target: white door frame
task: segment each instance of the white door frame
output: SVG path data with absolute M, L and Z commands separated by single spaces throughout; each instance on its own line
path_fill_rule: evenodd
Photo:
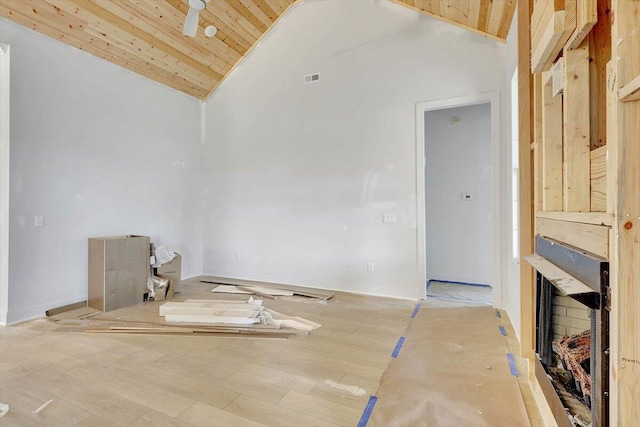
M 495 91 L 471 95 L 416 103 L 416 171 L 417 199 L 417 243 L 418 277 L 419 295 L 426 299 L 426 250 L 425 187 L 425 123 L 424 116 L 425 112 L 444 109 L 489 103 L 491 108 L 491 148 L 492 170 L 492 269 L 493 307 L 503 309 L 502 292 L 503 281 L 502 276 L 501 213 L 501 194 L 500 181 L 501 169 L 500 156 L 501 132 L 500 93 Z
M 10 124 L 9 116 L 10 114 L 10 79 L 9 75 L 10 69 L 9 65 L 10 48 L 7 44 L 0 43 L 0 325 L 6 325 L 8 313 L 9 281 L 9 193 L 10 140 L 9 142 L 10 132 L 9 128 Z

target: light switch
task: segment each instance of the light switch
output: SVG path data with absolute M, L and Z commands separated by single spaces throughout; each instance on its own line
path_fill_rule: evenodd
M 44 220 L 42 215 L 36 215 L 34 218 L 34 226 L 39 227 L 43 226 L 44 224 Z
M 394 214 L 383 214 L 382 217 L 382 222 L 385 223 L 396 223 L 396 215 Z
M 462 195 L 462 199 L 465 201 L 469 201 L 473 200 L 473 195 L 470 193 L 463 193 Z

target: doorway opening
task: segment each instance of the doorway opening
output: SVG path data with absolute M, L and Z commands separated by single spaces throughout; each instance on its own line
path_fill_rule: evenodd
M 418 233 L 419 286 L 425 298 L 437 298 L 465 304 L 492 305 L 497 308 L 502 308 L 500 216 L 500 136 L 499 97 L 496 92 L 471 96 L 419 103 L 416 110 L 417 126 L 417 143 Z

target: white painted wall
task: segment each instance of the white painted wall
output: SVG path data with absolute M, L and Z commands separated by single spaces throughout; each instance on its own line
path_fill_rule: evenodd
M 200 102 L 107 62 L 0 18 L 0 40 L 11 45 L 11 154 L 9 304 L 8 322 L 12 322 L 42 315 L 46 309 L 85 299 L 87 292 L 87 237 L 123 234 L 149 235 L 157 244 L 168 244 L 183 255 L 183 276 L 200 274 L 202 270 L 200 156 Z M 34 215 L 44 215 L 44 227 L 34 227 Z
M 517 9 L 507 38 L 503 60 L 504 78 L 502 94 L 503 116 L 503 153 L 501 160 L 504 172 L 503 177 L 503 186 L 508 202 L 503 205 L 502 217 L 504 221 L 503 248 L 503 260 L 502 267 L 505 286 L 504 305 L 516 333 L 520 338 L 520 328 L 521 324 L 519 263 L 518 259 L 513 258 L 512 232 L 513 226 L 511 210 L 512 206 L 511 202 L 512 186 L 517 186 L 519 182 L 513 182 L 511 169 L 512 165 L 512 122 L 511 115 L 512 111 L 517 111 L 517 106 L 513 106 L 511 100 L 511 79 L 517 67 L 518 58 L 517 41 Z
M 427 280 L 435 279 L 492 285 L 492 176 L 491 153 L 491 107 L 489 103 L 425 112 L 425 187 L 426 265 Z M 473 200 L 464 200 L 462 196 L 465 192 L 471 194 Z
M 386 1 L 307 0 L 294 8 L 207 102 L 207 139 L 204 152 L 206 195 L 204 238 L 204 272 L 210 274 L 322 287 L 406 298 L 418 298 L 423 290 L 417 275 L 416 178 L 415 135 L 415 103 L 504 89 L 504 45 L 492 41 Z M 303 74 L 320 72 L 320 82 L 310 85 L 302 85 Z M 382 224 L 382 213 L 396 213 L 396 224 Z M 375 271 L 367 272 L 367 262 L 375 263 Z
M 9 200 L 10 142 L 9 138 L 10 134 L 10 48 L 7 44 L 0 43 L 0 324 L 6 324 L 7 318 L 8 303 L 9 239 Z

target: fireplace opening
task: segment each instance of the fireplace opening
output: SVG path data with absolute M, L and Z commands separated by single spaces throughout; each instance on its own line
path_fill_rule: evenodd
M 554 241 L 536 237 L 536 254 L 527 260 L 536 268 L 536 308 L 536 353 L 559 402 L 555 417 L 559 425 L 585 427 L 608 426 L 608 344 L 609 321 L 608 302 L 608 263 L 604 260 Z
M 595 408 L 592 404 L 592 335 L 596 334 L 592 327 L 592 319 L 596 314 L 596 310 L 592 310 L 580 303 L 562 294 L 543 277 L 540 279 L 540 293 L 542 303 L 546 302 L 550 307 L 539 306 L 539 310 L 548 311 L 547 315 L 539 315 L 538 351 L 543 365 L 572 425 L 579 427 L 591 427 Z M 546 329 L 548 333 L 541 333 L 541 329 Z

